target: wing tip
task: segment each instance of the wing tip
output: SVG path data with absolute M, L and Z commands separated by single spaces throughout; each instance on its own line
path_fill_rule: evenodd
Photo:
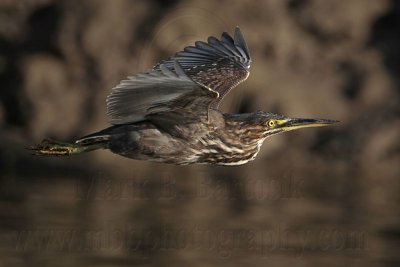
M 249 60 L 251 60 L 251 59 L 248 47 L 245 41 L 245 39 L 239 27 L 240 26 L 236 26 L 234 32 L 234 44 L 239 47 L 242 48 Z

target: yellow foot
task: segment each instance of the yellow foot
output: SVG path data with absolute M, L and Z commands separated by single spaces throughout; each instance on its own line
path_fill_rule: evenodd
M 35 146 L 28 147 L 27 149 L 32 151 L 34 155 L 49 156 L 67 156 L 73 154 L 77 149 L 76 145 L 74 144 L 65 143 L 53 141 L 48 139 L 45 139 L 39 144 Z

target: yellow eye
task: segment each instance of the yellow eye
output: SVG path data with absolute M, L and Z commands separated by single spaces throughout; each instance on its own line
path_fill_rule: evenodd
M 275 120 L 269 120 L 267 123 L 267 124 L 270 128 L 274 128 L 276 124 Z

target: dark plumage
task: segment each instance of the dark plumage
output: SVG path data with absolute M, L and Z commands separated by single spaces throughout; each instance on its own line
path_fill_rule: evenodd
M 55 156 L 76 154 L 100 148 L 106 148 L 117 154 L 134 159 L 155 161 L 176 164 L 208 163 L 224 165 L 236 165 L 243 164 L 255 158 L 265 138 L 274 134 L 300 128 L 330 125 L 334 120 L 292 119 L 279 115 L 263 112 L 244 114 L 224 114 L 217 109 L 222 99 L 229 91 L 248 77 L 251 60 L 249 51 L 240 30 L 236 27 L 234 38 L 224 32 L 220 40 L 210 36 L 207 43 L 199 41 L 158 64 L 149 72 L 128 77 L 115 87 L 107 98 L 107 113 L 113 126 L 82 138 L 73 143 L 64 143 L 48 141 L 32 148 L 36 154 Z

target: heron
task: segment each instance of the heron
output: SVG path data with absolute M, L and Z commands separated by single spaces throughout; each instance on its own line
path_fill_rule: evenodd
M 157 64 L 148 72 L 129 76 L 112 89 L 106 100 L 107 112 L 111 126 L 71 142 L 60 142 L 46 139 L 39 144 L 30 148 L 35 154 L 45 156 L 67 156 L 100 149 L 107 149 L 114 153 L 131 159 L 153 161 L 171 164 L 183 165 L 200 163 L 222 165 L 242 165 L 255 159 L 265 139 L 274 135 L 308 127 L 316 127 L 332 125 L 337 120 L 294 118 L 263 111 L 239 114 L 222 112 L 219 108 L 221 101 L 236 86 L 247 79 L 252 60 L 246 42 L 240 30 L 237 26 L 232 36 L 225 32 L 218 38 L 211 36 L 206 42 L 198 41 L 178 52 L 173 56 Z

